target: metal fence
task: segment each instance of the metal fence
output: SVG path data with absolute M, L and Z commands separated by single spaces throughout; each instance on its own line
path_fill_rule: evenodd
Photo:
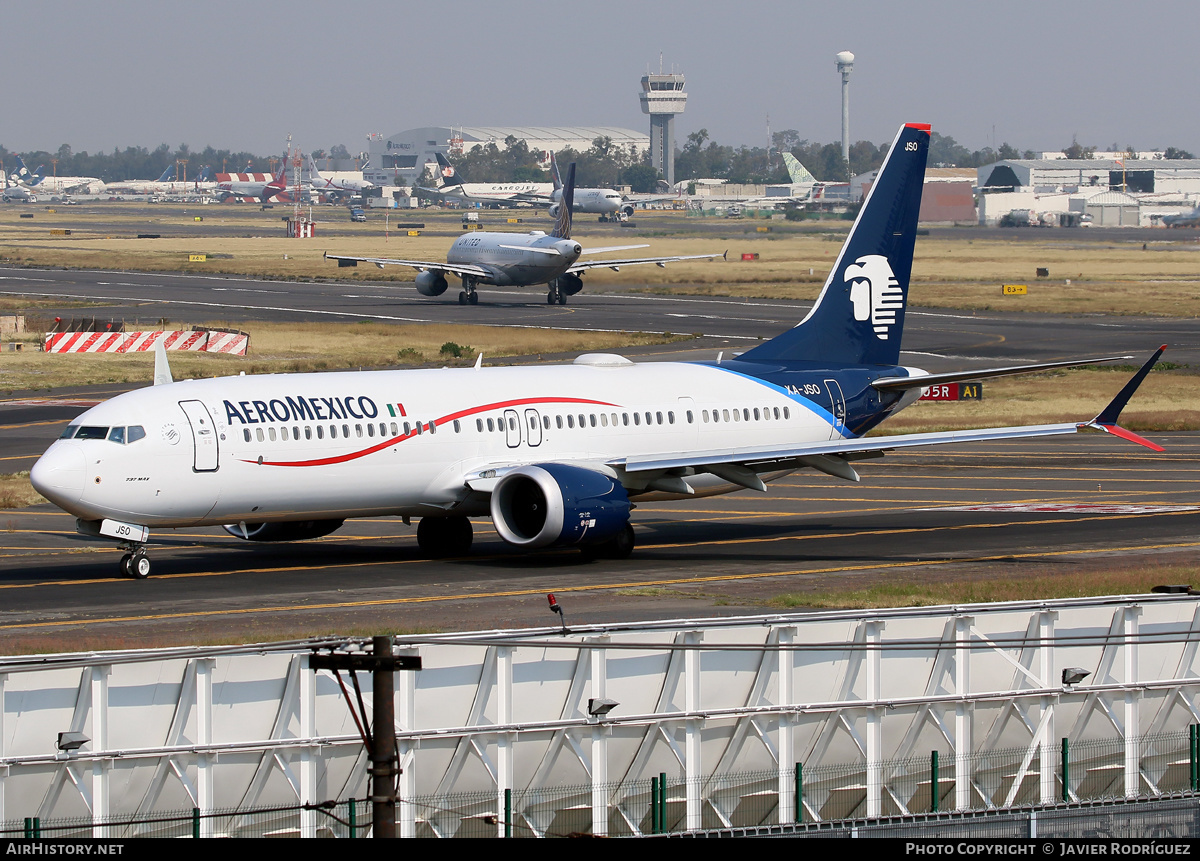
M 1041 748 L 978 752 L 958 762 L 944 751 L 883 762 L 873 776 L 864 762 L 808 766 L 798 763 L 790 770 L 727 773 L 710 776 L 699 789 L 701 830 L 724 833 L 802 833 L 844 836 L 848 828 L 863 836 L 897 836 L 898 827 L 909 837 L 932 836 L 1118 836 L 1133 828 L 1138 834 L 1162 831 L 1164 835 L 1198 834 L 1194 820 L 1200 816 L 1200 728 L 1194 725 L 1186 731 L 1137 738 L 1137 799 L 1127 796 L 1128 755 L 1122 740 L 1098 739 L 1053 748 L 1052 772 L 1042 773 Z M 609 837 L 687 833 L 687 787 L 683 779 L 663 773 L 648 780 L 536 788 L 520 791 L 459 793 L 398 799 L 402 819 L 413 823 L 414 837 L 555 837 L 592 833 L 597 800 L 606 810 Z M 2 823 L 0 838 L 275 837 L 299 836 L 360 837 L 368 835 L 372 809 L 367 801 L 351 799 L 317 805 L 248 810 L 180 811 L 139 818 L 26 820 Z M 1097 820 L 1093 804 L 1171 798 L 1179 802 L 1166 820 L 1160 807 L 1140 826 L 1133 821 L 1133 808 L 1124 808 L 1121 821 Z M 882 813 L 868 819 L 866 808 L 869 781 L 879 779 Z M 960 764 L 970 769 L 968 806 L 957 805 L 957 769 Z M 1045 798 L 1047 776 L 1052 782 L 1053 798 Z M 1079 825 L 1082 809 L 1091 825 Z

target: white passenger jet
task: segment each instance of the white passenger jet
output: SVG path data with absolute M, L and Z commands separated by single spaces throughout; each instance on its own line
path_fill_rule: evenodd
M 352 517 L 419 518 L 417 544 L 434 557 L 466 554 L 472 542 L 471 517 L 490 517 L 503 541 L 522 550 L 575 546 L 594 556 L 625 557 L 634 549 L 631 507 L 641 500 L 687 499 L 745 489 L 764 491 L 766 482 L 803 468 L 856 482 L 855 461 L 914 446 L 1104 432 L 1162 450 L 1116 424 L 1119 414 L 1162 352 L 1156 352 L 1097 416 L 1082 422 L 866 438 L 864 434 L 919 397 L 924 386 L 1095 362 L 1099 360 L 933 374 L 897 364 L 931 127 L 912 123 L 901 128 L 813 309 L 799 325 L 729 361 L 637 364 L 616 355 L 585 354 L 568 365 L 295 374 L 250 375 L 172 382 L 163 350 L 156 357 L 155 385 L 120 395 L 81 414 L 34 466 L 30 478 L 38 492 L 76 517 L 79 532 L 123 543 L 122 573 L 147 577 L 149 529 L 223 525 L 231 535 L 250 541 L 300 540 L 328 535 Z
M 337 194 L 348 195 L 361 194 L 365 191 L 375 188 L 375 184 L 362 178 L 357 179 L 326 177 L 322 175 L 310 153 L 308 161 L 311 189 L 314 192 L 322 194 Z
M 105 184 L 100 178 L 80 176 L 45 176 L 40 173 L 41 168 L 30 175 L 21 157 L 17 155 L 18 173 L 22 178 L 18 180 L 36 194 L 103 194 L 106 188 Z
M 531 205 L 536 200 L 546 200 L 552 189 L 552 184 L 525 181 L 503 182 L 481 182 L 465 183 L 456 173 L 455 169 L 443 153 L 435 152 L 436 166 L 426 164 L 428 169 L 434 172 L 435 188 L 416 186 L 414 190 L 423 196 L 435 198 L 444 201 L 494 207 L 509 207 L 521 205 Z
M 667 263 L 691 259 L 711 259 L 725 254 L 682 255 L 659 257 L 580 261 L 579 256 L 647 247 L 643 244 L 585 249 L 570 237 L 575 166 L 573 162 L 568 169 L 568 181 L 563 192 L 565 204 L 558 210 L 555 227 L 549 235 L 541 231 L 532 231 L 527 234 L 473 231 L 460 236 L 451 246 L 445 263 L 402 259 L 349 257 L 326 254 L 327 259 L 337 260 L 339 267 L 354 266 L 361 262 L 378 265 L 402 265 L 417 269 L 416 288 L 424 296 L 440 296 L 448 287 L 447 274 L 459 277 L 463 288 L 458 297 L 459 304 L 478 304 L 477 284 L 482 283 L 503 286 L 548 285 L 547 303 L 565 305 L 567 297 L 583 289 L 582 273 L 592 268 L 610 268 L 617 272 L 623 266 L 655 264 L 661 267 Z

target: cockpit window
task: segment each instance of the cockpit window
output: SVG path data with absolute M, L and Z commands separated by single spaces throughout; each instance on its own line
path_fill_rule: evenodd
M 68 425 L 59 439 L 88 439 L 107 440 L 119 444 L 130 444 L 146 437 L 146 433 L 143 426 L 111 427 Z

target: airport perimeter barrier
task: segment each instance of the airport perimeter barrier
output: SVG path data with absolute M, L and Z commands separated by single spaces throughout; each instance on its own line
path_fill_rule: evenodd
M 188 330 L 117 332 L 50 332 L 45 335 L 43 350 L 48 353 L 120 353 L 143 352 L 153 350 L 157 342 L 162 341 L 166 350 L 206 352 L 244 356 L 248 353 L 250 337 L 248 333 L 237 331 L 198 328 Z
M 1167 733 L 1137 738 L 1141 792 L 1135 799 L 1123 796 L 1125 744 L 1116 738 L 1049 747 L 1059 803 L 1039 803 L 1040 758 L 1025 749 L 983 752 L 970 756 L 972 807 L 953 811 L 955 779 L 954 758 L 935 750 L 926 755 L 883 761 L 879 774 L 886 798 L 880 817 L 866 817 L 867 771 L 864 764 L 832 764 L 805 769 L 801 763 L 786 771 L 732 772 L 710 776 L 699 789 L 704 806 L 699 832 L 827 836 L 875 836 L 919 838 L 1045 836 L 1200 837 L 1200 727 L 1192 724 L 1187 733 Z M 593 801 L 598 787 L 609 801 L 608 835 L 614 838 L 687 834 L 686 780 L 663 773 L 650 779 L 505 791 L 502 808 L 494 791 L 398 798 L 398 808 L 408 807 L 416 820 L 415 837 L 431 838 L 476 837 L 546 838 L 591 834 Z M 370 837 L 371 804 L 363 799 L 347 799 L 316 804 L 243 809 L 221 809 L 202 815 L 198 809 L 109 818 L 27 819 L 0 824 L 0 839 L 35 838 L 248 837 L 299 837 L 304 829 L 303 816 L 313 817 L 309 832 L 319 837 Z M 1146 806 L 1155 800 L 1177 802 L 1169 809 Z M 780 811 L 781 801 L 793 809 Z

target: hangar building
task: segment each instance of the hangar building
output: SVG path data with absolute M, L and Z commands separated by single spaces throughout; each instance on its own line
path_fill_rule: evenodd
M 597 137 L 608 137 L 616 147 L 635 147 L 639 153 L 647 151 L 650 145 L 649 134 L 624 128 L 604 126 L 563 127 L 427 127 L 408 130 L 388 137 L 373 134 L 369 138 L 370 163 L 364 170 L 364 177 L 377 185 L 410 186 L 420 179 L 427 163 L 436 163 L 435 153 L 461 152 L 493 142 L 502 150 L 508 137 L 525 141 L 530 150 L 539 153 L 544 164 L 548 166 L 550 154 L 569 147 L 578 151 L 588 150 Z

